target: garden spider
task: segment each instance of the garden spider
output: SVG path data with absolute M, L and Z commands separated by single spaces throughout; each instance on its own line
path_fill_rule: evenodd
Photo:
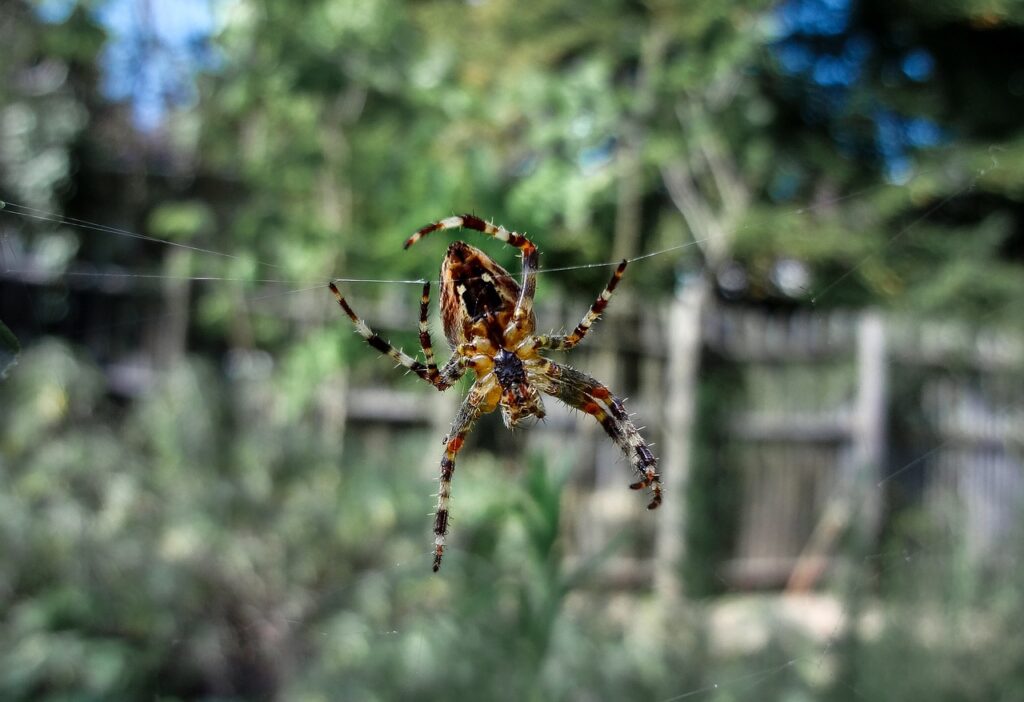
M 505 426 L 511 428 L 526 417 L 545 417 L 541 393 L 552 395 L 567 405 L 593 416 L 627 456 L 640 478 L 629 487 L 638 490 L 650 487 L 653 493 L 647 509 L 656 509 L 662 501 L 662 490 L 655 457 L 628 416 L 621 401 L 600 382 L 576 370 L 541 356 L 539 350 L 565 351 L 579 344 L 607 305 L 628 263 L 621 261 L 608 284 L 570 335 L 536 335 L 533 305 L 539 256 L 536 246 L 524 236 L 493 225 L 471 214 L 448 218 L 421 228 L 404 243 L 406 249 L 433 231 L 464 228 L 481 232 L 520 249 L 522 261 L 522 284 L 517 284 L 505 269 L 480 250 L 461 241 L 450 244 L 441 268 L 441 309 L 444 331 L 454 355 L 441 369 L 436 366 L 428 327 L 430 283 L 425 281 L 420 301 L 419 338 L 426 364 L 414 359 L 373 332 L 355 312 L 332 281 L 329 286 L 339 303 L 368 344 L 443 392 L 472 368 L 477 378 L 459 409 L 451 429 L 443 441 L 445 448 L 440 465 L 440 486 L 434 524 L 433 571 L 440 569 L 449 523 L 449 500 L 456 457 L 474 421 L 500 407 Z

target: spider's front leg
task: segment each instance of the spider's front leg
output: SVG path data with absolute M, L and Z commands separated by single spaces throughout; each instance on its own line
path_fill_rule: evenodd
M 622 450 L 640 477 L 638 481 L 631 484 L 630 489 L 639 490 L 650 487 L 653 493 L 647 509 L 656 509 L 662 503 L 662 489 L 655 457 L 626 412 L 623 403 L 610 392 L 608 388 L 595 379 L 570 367 L 548 361 L 543 373 L 546 378 L 546 384 L 543 389 L 566 404 L 594 417 Z
M 628 260 L 623 260 L 617 267 L 608 283 L 580 322 L 570 335 L 542 335 L 537 337 L 537 349 L 568 350 L 573 348 L 581 342 L 591 327 L 595 323 L 607 306 L 628 264 Z
M 476 419 L 483 413 L 483 396 L 478 390 L 478 386 L 474 386 L 462 403 L 445 441 L 445 451 L 440 462 L 440 483 L 433 532 L 435 536 L 433 562 L 433 571 L 437 573 L 441 564 L 449 522 L 449 502 L 451 494 L 451 482 L 455 468 L 455 460 L 464 443 L 466 437 Z
M 429 329 L 429 312 L 430 290 L 431 285 L 429 281 L 424 281 L 420 303 L 420 312 L 418 324 L 419 340 L 426 362 L 426 368 L 428 373 L 431 377 L 436 379 L 438 375 L 438 369 L 435 361 Z
M 427 312 L 429 305 L 430 282 L 425 283 L 421 297 L 421 305 L 419 329 L 420 341 L 428 364 L 421 363 L 395 347 L 370 329 L 368 325 L 353 310 L 334 282 L 330 282 L 329 286 L 339 305 L 353 322 L 357 331 L 370 346 L 441 390 L 445 390 L 461 378 L 466 368 L 465 357 L 457 354 L 450 359 L 440 371 L 435 364 L 427 322 Z
M 464 348 L 457 349 L 445 366 L 438 370 L 434 357 L 428 322 L 429 314 L 430 289 L 431 283 L 425 280 L 421 295 L 420 312 L 418 325 L 419 339 L 426 361 L 426 369 L 429 381 L 440 391 L 446 390 L 459 380 L 464 374 L 468 365 L 467 360 L 470 355 L 467 349 L 473 349 L 472 345 L 466 344 Z

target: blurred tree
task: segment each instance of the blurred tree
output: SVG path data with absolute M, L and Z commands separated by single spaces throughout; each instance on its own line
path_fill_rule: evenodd
M 822 2 L 818 0 L 791 0 L 778 6 L 769 87 L 773 102 L 790 111 L 788 118 L 777 122 L 776 133 L 781 145 L 804 142 L 809 148 L 790 154 L 779 148 L 766 206 L 759 207 L 740 238 L 738 253 L 747 261 L 789 255 L 815 266 L 803 278 L 803 295 L 825 305 L 877 301 L 928 314 L 958 312 L 967 317 L 1016 321 L 1010 302 L 1024 292 L 1020 253 L 1024 244 L 1024 174 L 1016 165 L 1024 134 L 1018 121 L 1009 117 L 1024 108 L 1024 90 L 1014 87 L 1024 71 L 1016 46 L 1024 33 L 1024 19 L 1016 2 L 965 4 Z M 761 265 L 756 277 L 783 280 L 785 271 Z M 897 188 L 874 185 L 878 171 Z M 860 192 L 856 198 L 842 198 L 849 191 Z
M 72 150 L 87 122 L 87 112 L 70 76 L 90 59 L 98 45 L 96 34 L 82 27 L 52 35 L 25 2 L 11 2 L 0 16 L 0 83 L 0 217 L 0 268 L 6 273 L 16 271 L 11 277 L 32 272 L 19 270 L 30 260 L 50 274 L 58 273 L 74 255 L 76 247 L 68 233 L 40 225 L 38 213 L 53 210 L 74 173 Z M 19 335 L 38 331 L 38 320 L 49 321 L 61 312 L 59 305 L 36 303 L 27 291 L 0 279 L 0 314 Z M 0 321 L 0 377 L 18 354 L 19 347 L 14 333 Z M 21 227 L 2 226 L 14 221 L 13 215 L 3 213 L 9 200 L 33 208 Z M 24 310 L 40 310 L 34 318 Z
M 413 256 L 400 257 L 403 235 L 439 215 L 438 202 L 450 199 L 445 193 L 456 184 L 445 178 L 429 151 L 443 116 L 432 110 L 440 100 L 429 88 L 435 68 L 414 24 L 414 8 L 385 0 L 364 3 L 308 2 L 297 15 L 293 3 L 273 1 L 237 4 L 220 43 L 226 61 L 223 72 L 206 80 L 203 119 L 203 168 L 240 181 L 245 191 L 218 209 L 223 225 L 221 247 L 245 252 L 228 266 L 231 275 L 256 275 L 265 260 L 280 274 L 303 280 L 327 279 L 331 276 L 380 278 L 426 274 L 430 270 Z M 238 305 L 213 299 L 219 319 L 233 314 Z M 476 197 L 455 198 L 471 204 Z M 268 340 L 255 329 L 256 340 Z
M 5 48 L 0 60 L 0 191 L 5 199 L 45 210 L 54 210 L 73 173 L 72 148 L 87 122 L 88 112 L 75 80 L 75 73 L 90 69 L 100 45 L 101 35 L 78 14 L 55 31 L 40 21 L 26 1 L 16 0 L 6 7 L 0 18 L 0 38 Z

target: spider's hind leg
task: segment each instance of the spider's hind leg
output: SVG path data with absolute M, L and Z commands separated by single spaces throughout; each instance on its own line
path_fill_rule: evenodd
M 624 453 L 638 474 L 640 479 L 630 485 L 631 489 L 637 490 L 649 488 L 653 491 L 648 509 L 656 509 L 662 503 L 662 489 L 657 466 L 657 460 L 626 412 L 622 401 L 615 397 L 608 388 L 595 379 L 570 367 L 548 361 L 549 366 L 545 372 L 549 385 L 545 390 L 566 404 L 594 417 Z
M 481 398 L 471 391 L 462 404 L 453 422 L 451 430 L 445 439 L 445 451 L 440 462 L 440 483 L 433 530 L 434 536 L 433 572 L 437 572 L 440 568 L 447 536 L 449 523 L 449 502 L 451 494 L 451 482 L 455 468 L 455 460 L 464 443 L 466 437 L 475 421 L 483 412 L 480 403 Z

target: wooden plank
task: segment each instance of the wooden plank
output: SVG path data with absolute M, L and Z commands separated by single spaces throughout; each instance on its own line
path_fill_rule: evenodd
M 710 302 L 710 292 L 705 281 L 701 279 L 684 288 L 673 302 L 668 325 L 672 340 L 669 347 L 664 425 L 665 429 L 661 469 L 666 498 L 658 515 L 655 579 L 655 590 L 668 601 L 684 595 L 680 575 L 685 557 L 685 503 L 691 468 L 703 325 L 702 316 Z
M 763 557 L 748 557 L 728 560 L 721 564 L 717 570 L 718 575 L 732 588 L 743 590 L 775 588 L 785 584 L 802 559 L 804 562 L 804 567 L 816 573 L 825 574 L 834 564 L 833 558 L 826 556 L 803 556 L 799 558 L 782 556 L 765 556 Z

